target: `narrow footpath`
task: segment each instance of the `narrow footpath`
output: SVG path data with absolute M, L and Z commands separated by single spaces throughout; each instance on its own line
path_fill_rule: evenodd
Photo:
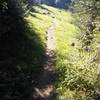
M 56 93 L 55 89 L 54 84 L 56 78 L 55 69 L 55 33 L 54 31 L 56 27 L 56 20 L 54 17 L 54 19 L 51 26 L 49 28 L 47 32 L 46 33 L 46 40 L 47 38 L 46 46 L 46 50 L 45 55 L 43 59 L 43 68 L 39 76 L 38 83 L 37 87 L 34 88 L 35 93 L 34 91 L 33 95 L 34 93 L 33 97 L 36 98 L 33 100 L 56 100 Z

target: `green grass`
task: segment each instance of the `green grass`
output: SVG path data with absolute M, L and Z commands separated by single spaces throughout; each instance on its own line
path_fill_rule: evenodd
M 58 9 L 44 5 L 40 5 L 42 6 L 37 6 L 34 8 L 36 12 L 30 12 L 30 15 L 25 18 L 28 23 L 28 26 L 30 30 L 29 34 L 26 35 L 31 39 L 31 38 L 39 42 L 36 44 L 38 44 L 35 55 L 36 56 L 36 60 L 33 60 L 38 63 L 38 57 L 40 57 L 43 52 L 42 53 L 42 48 L 45 48 L 45 44 L 46 40 L 45 41 L 46 33 L 46 32 L 52 23 L 54 18 L 56 18 L 56 22 L 57 24 L 55 29 L 56 43 L 56 66 L 57 76 L 57 80 L 55 83 L 56 88 L 59 93 L 58 100 L 63 100 L 62 98 L 66 98 L 64 100 L 95 100 L 96 96 L 100 95 L 95 91 L 98 91 L 100 89 L 99 85 L 100 85 L 99 81 L 100 67 L 100 63 L 98 62 L 92 62 L 91 64 L 91 59 L 93 58 L 95 54 L 98 54 L 100 57 L 99 53 L 100 53 L 99 49 L 96 49 L 95 47 L 96 43 L 97 45 L 99 41 L 99 34 L 96 34 L 97 32 L 95 31 L 95 37 L 93 41 L 92 48 L 95 48 L 93 51 L 89 52 L 87 52 L 81 49 L 81 47 L 79 39 L 77 38 L 79 30 L 77 26 L 71 23 L 75 20 L 74 19 L 69 11 L 67 12 L 63 10 Z M 34 32 L 35 34 L 35 35 L 33 34 Z M 74 43 L 74 47 L 73 45 Z
M 27 46 L 24 48 L 28 48 L 28 50 L 26 49 L 25 54 L 26 52 L 28 57 L 24 59 L 27 59 L 28 65 L 24 64 L 19 64 L 25 68 L 25 66 L 28 66 L 28 69 L 31 69 L 34 74 L 38 72 L 39 69 L 40 71 L 41 67 L 40 67 L 42 60 L 42 58 L 44 54 L 45 50 L 46 36 L 46 32 L 51 24 L 52 24 L 52 17 L 47 16 L 43 14 L 41 14 L 42 9 L 41 9 L 38 7 L 34 8 L 39 11 L 35 12 L 30 11 L 30 13 L 24 18 L 26 23 L 26 25 L 25 34 L 27 38 L 26 41 L 22 44 L 24 44 Z
M 27 22 L 28 20 L 29 26 L 32 30 L 36 32 L 41 39 L 41 42 L 44 42 L 45 40 L 45 34 L 48 29 L 48 28 L 51 24 L 52 22 L 52 18 L 51 17 L 47 17 L 47 16 L 36 13 L 33 14 L 37 17 L 34 17 L 30 15 L 26 18 Z
M 72 23 L 74 19 L 71 14 L 70 12 L 66 12 L 63 10 L 56 9 L 52 7 L 44 6 L 45 7 L 50 11 L 53 13 L 49 16 L 55 16 L 57 21 L 57 26 L 55 30 L 56 36 L 56 65 L 57 77 L 56 86 L 57 90 L 59 93 L 58 99 L 61 100 L 64 98 L 68 100 L 95 100 L 98 96 L 99 94 L 95 91 L 98 91 L 100 82 L 99 84 L 98 80 L 99 80 L 100 66 L 99 62 L 97 62 L 91 63 L 91 59 L 93 58 L 95 54 L 98 54 L 99 50 L 96 50 L 96 49 L 94 45 L 97 43 L 98 39 L 98 34 L 95 34 L 95 36 L 94 40 L 92 44 L 92 48 L 95 48 L 95 50 L 91 51 L 92 52 L 87 52 L 81 49 L 80 42 L 78 38 L 77 38 L 79 30 L 77 26 L 73 24 Z M 71 46 L 74 42 L 75 46 Z
M 71 22 L 73 18 L 72 17 L 69 12 L 65 12 L 66 14 L 65 13 L 63 17 L 63 13 L 61 17 L 62 18 L 61 20 L 58 16 L 58 24 L 55 31 L 56 35 L 56 53 L 57 57 L 56 66 L 58 78 L 58 81 L 56 83 L 58 92 L 60 93 L 59 96 L 59 100 L 62 98 L 60 97 L 68 98 L 68 100 L 74 100 L 72 99 L 74 94 L 75 94 L 75 92 L 70 90 L 67 85 L 67 84 L 71 84 L 69 82 L 72 78 L 72 76 L 73 78 L 76 71 L 74 71 L 75 67 L 74 65 L 74 69 L 72 65 L 75 63 L 76 59 L 74 59 L 78 56 L 77 52 L 78 52 L 76 48 L 72 46 L 72 43 L 76 43 L 74 44 L 77 45 L 77 41 L 75 37 L 76 37 L 77 30 L 77 26 L 76 28 L 73 24 L 71 24 L 70 20 Z
M 58 24 L 55 31 L 56 35 L 56 54 L 57 58 L 56 62 L 57 76 L 58 74 L 57 79 L 58 79 L 56 83 L 57 91 L 59 92 L 59 96 L 58 99 L 61 100 L 64 98 L 64 100 L 95 100 L 97 93 L 94 92 L 96 91 L 95 86 L 99 89 L 99 87 L 95 85 L 100 83 L 96 81 L 98 81 L 98 76 L 100 72 L 100 64 L 98 63 L 91 63 L 91 61 L 90 61 L 94 56 L 97 52 L 96 50 L 89 52 L 84 51 L 81 49 L 80 51 L 80 42 L 78 38 L 77 40 L 77 34 L 79 30 L 74 24 L 71 24 L 73 20 L 73 19 L 69 12 L 64 12 L 67 14 L 63 16 L 63 13 L 61 17 L 62 18 L 61 20 L 59 16 L 58 19 Z M 72 43 L 76 44 L 74 45 L 76 46 L 72 46 Z M 97 37 L 96 39 L 95 41 L 97 41 Z M 92 43 L 94 44 L 96 42 Z M 95 48 L 95 46 L 92 47 Z

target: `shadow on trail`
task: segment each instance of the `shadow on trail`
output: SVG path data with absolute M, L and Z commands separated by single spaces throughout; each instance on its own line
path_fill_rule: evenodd
M 45 55 L 44 56 L 43 63 L 44 61 L 43 65 L 43 69 L 42 69 L 40 74 L 37 80 L 37 83 L 38 81 L 36 88 L 35 86 L 33 94 L 34 100 L 56 100 L 56 98 L 58 94 L 56 92 L 56 88 L 55 90 L 54 84 L 56 80 L 56 75 L 54 65 L 55 67 L 55 52 L 52 50 L 47 50 Z

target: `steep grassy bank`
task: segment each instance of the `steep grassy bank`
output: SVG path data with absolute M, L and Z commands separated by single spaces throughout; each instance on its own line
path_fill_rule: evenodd
M 56 66 L 57 76 L 56 87 L 59 94 L 58 99 L 61 100 L 98 100 L 100 96 L 99 92 L 100 90 L 100 86 L 99 88 L 100 82 L 99 78 L 100 70 L 100 61 L 99 59 L 100 57 L 99 52 L 100 54 L 99 43 L 99 32 L 95 30 L 94 31 L 94 38 L 90 46 L 90 51 L 83 50 L 81 45 L 82 45 L 81 37 L 80 32 L 81 32 L 79 28 L 73 23 L 75 19 L 71 14 L 70 12 L 66 12 L 63 10 L 56 9 L 51 7 L 43 6 L 47 9 L 52 12 L 53 16 L 55 16 L 56 20 L 57 26 L 55 30 L 56 42 Z
M 100 64 L 98 59 L 96 62 L 92 61 L 96 54 L 97 56 L 100 52 L 97 46 L 96 48 L 95 45 L 100 41 L 98 40 L 99 34 L 96 34 L 97 32 L 95 31 L 95 37 L 93 42 L 91 46 L 92 47 L 92 51 L 87 52 L 87 51 L 82 50 L 80 38 L 80 32 L 79 28 L 72 22 L 76 19 L 70 14 L 72 13 L 68 12 L 51 7 L 43 5 L 39 7 L 35 7 L 35 9 L 37 13 L 30 13 L 36 17 L 33 18 L 30 16 L 26 19 L 30 20 L 34 19 L 34 26 L 36 30 L 41 29 L 42 31 L 38 33 L 43 33 L 42 36 L 46 35 L 45 34 L 44 30 L 46 30 L 48 26 L 52 23 L 53 19 L 55 19 L 57 25 L 56 26 L 55 32 L 56 40 L 56 62 L 57 80 L 55 84 L 55 85 L 59 94 L 58 99 L 61 100 L 84 100 L 98 100 L 99 96 L 99 82 Z M 43 36 L 43 41 L 45 40 Z M 41 27 L 42 26 L 44 27 Z
M 61 20 L 59 16 L 57 16 L 58 26 L 57 26 L 55 31 L 56 33 L 56 55 L 57 59 L 56 60 L 57 78 L 56 84 L 59 95 L 58 99 L 61 100 L 98 100 L 99 96 L 99 88 L 100 90 L 99 83 L 100 85 L 99 80 L 100 66 L 100 62 L 99 60 L 93 61 L 92 60 L 100 57 L 99 54 L 100 50 L 98 49 L 97 51 L 97 47 L 94 44 L 98 42 L 98 37 L 95 37 L 98 35 L 98 31 L 97 34 L 95 32 L 95 36 L 94 40 L 91 45 L 91 50 L 88 52 L 84 50 L 82 50 L 80 37 L 80 31 L 78 27 L 74 24 L 72 24 L 73 20 L 72 16 L 70 13 L 66 12 L 60 12 L 61 14 Z

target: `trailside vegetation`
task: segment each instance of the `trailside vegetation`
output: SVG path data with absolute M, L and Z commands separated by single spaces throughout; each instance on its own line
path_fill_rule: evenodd
M 69 23 L 75 26 L 71 27 L 71 25 L 68 29 L 68 25 L 64 26 L 66 25 L 62 26 L 67 28 L 65 32 L 61 31 L 62 30 L 61 28 L 62 24 L 60 25 L 59 30 L 60 32 L 57 31 L 58 35 L 57 36 L 57 61 L 56 63 L 58 76 L 57 88 L 60 94 L 58 98 L 60 100 L 64 99 L 71 100 L 99 100 L 100 98 L 100 13 L 99 15 L 100 9 L 100 1 L 98 0 L 89 0 L 91 1 L 83 0 L 74 0 L 71 7 L 70 6 L 70 11 L 72 11 L 73 19 L 74 20 L 69 20 L 65 23 L 67 23 L 71 22 Z M 63 31 L 65 29 L 64 27 Z M 69 29 L 70 31 L 67 30 Z M 76 25 L 76 29 L 75 27 Z

